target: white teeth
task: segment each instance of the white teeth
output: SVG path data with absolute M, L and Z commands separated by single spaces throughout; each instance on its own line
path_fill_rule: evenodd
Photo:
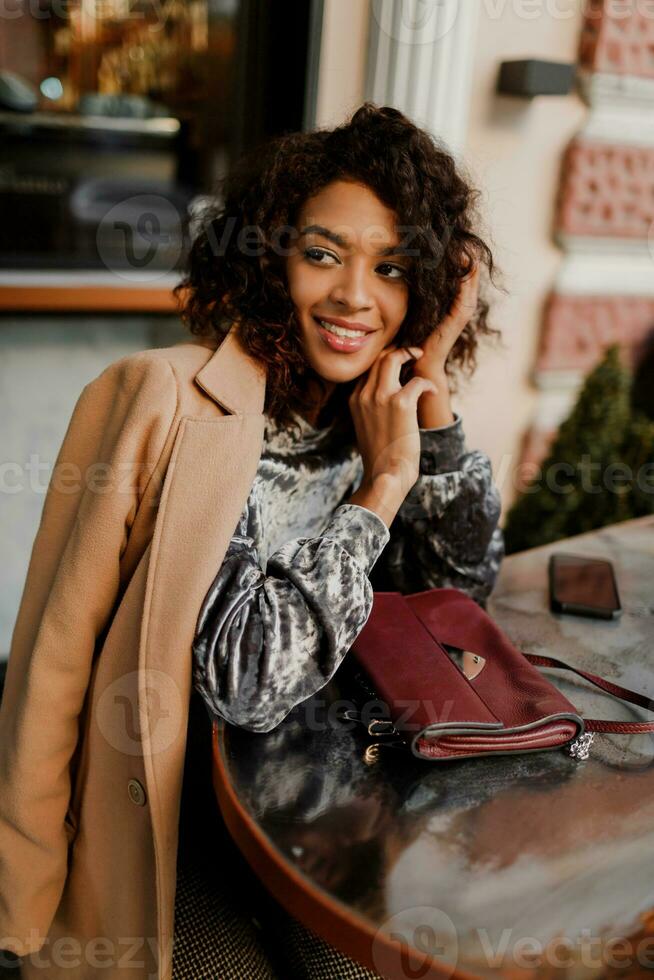
M 359 338 L 365 335 L 366 331 L 343 328 L 323 320 L 318 320 L 321 326 L 330 332 L 338 336 L 354 338 Z

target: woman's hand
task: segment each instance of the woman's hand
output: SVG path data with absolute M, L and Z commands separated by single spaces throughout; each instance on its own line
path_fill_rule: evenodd
M 432 332 L 423 344 L 423 356 L 417 369 L 425 377 L 429 371 L 442 377 L 447 358 L 456 341 L 475 313 L 478 303 L 480 268 L 478 262 L 469 274 L 460 281 L 459 290 L 449 313 Z
M 413 370 L 414 376 L 426 378 L 432 381 L 436 387 L 436 393 L 423 399 L 419 411 L 419 423 L 422 428 L 435 428 L 453 423 L 454 419 L 450 404 L 449 387 L 445 367 L 446 360 L 459 336 L 476 311 L 478 302 L 480 266 L 476 264 L 472 271 L 461 281 L 457 296 L 450 312 L 437 326 L 422 345 L 423 355 L 415 364 Z
M 367 373 L 361 376 L 350 396 L 349 402 L 364 470 L 361 486 L 349 502 L 358 503 L 378 513 L 389 524 L 419 475 L 420 443 L 417 407 L 420 396 L 427 392 L 435 393 L 436 385 L 427 378 L 413 377 L 404 387 L 400 383 L 400 369 L 407 360 L 422 356 L 421 348 L 398 348 L 390 346 L 382 351 Z

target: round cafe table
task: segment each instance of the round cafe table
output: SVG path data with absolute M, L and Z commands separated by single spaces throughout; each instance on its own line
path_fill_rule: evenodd
M 433 763 L 417 760 L 398 746 L 370 751 L 371 740 L 363 726 L 340 718 L 336 702 L 349 694 L 339 671 L 328 687 L 295 709 L 274 732 L 259 735 L 214 722 L 214 785 L 225 823 L 247 860 L 277 900 L 308 927 L 353 958 L 391 980 L 452 977 L 571 978 L 651 976 L 654 965 L 654 736 L 595 735 L 589 760 L 577 761 L 561 750 Z M 505 562 L 487 609 L 521 650 L 548 654 L 654 697 L 654 518 L 643 518 L 511 556 Z M 552 550 L 613 560 L 624 611 L 620 620 L 609 622 L 550 613 L 548 605 L 547 560 Z M 653 716 L 602 693 L 570 672 L 546 668 L 546 674 L 586 716 L 639 721 Z

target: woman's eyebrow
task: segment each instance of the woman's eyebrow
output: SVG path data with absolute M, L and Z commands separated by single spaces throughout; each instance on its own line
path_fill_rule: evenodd
M 346 238 L 336 232 L 318 224 L 311 224 L 301 230 L 300 235 L 312 233 L 319 234 L 343 248 L 349 248 L 350 245 Z M 380 256 L 408 254 L 410 250 L 398 243 L 380 249 L 376 254 Z

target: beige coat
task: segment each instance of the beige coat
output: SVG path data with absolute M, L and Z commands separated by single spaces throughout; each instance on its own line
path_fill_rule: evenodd
M 24 956 L 23 977 L 62 980 L 170 978 L 179 811 L 192 674 L 191 645 L 201 602 L 222 561 L 253 482 L 262 449 L 265 370 L 243 350 L 233 329 L 220 347 L 196 340 L 130 355 L 115 362 L 84 389 L 75 408 L 52 477 L 34 547 L 12 642 L 0 722 L 0 947 Z

